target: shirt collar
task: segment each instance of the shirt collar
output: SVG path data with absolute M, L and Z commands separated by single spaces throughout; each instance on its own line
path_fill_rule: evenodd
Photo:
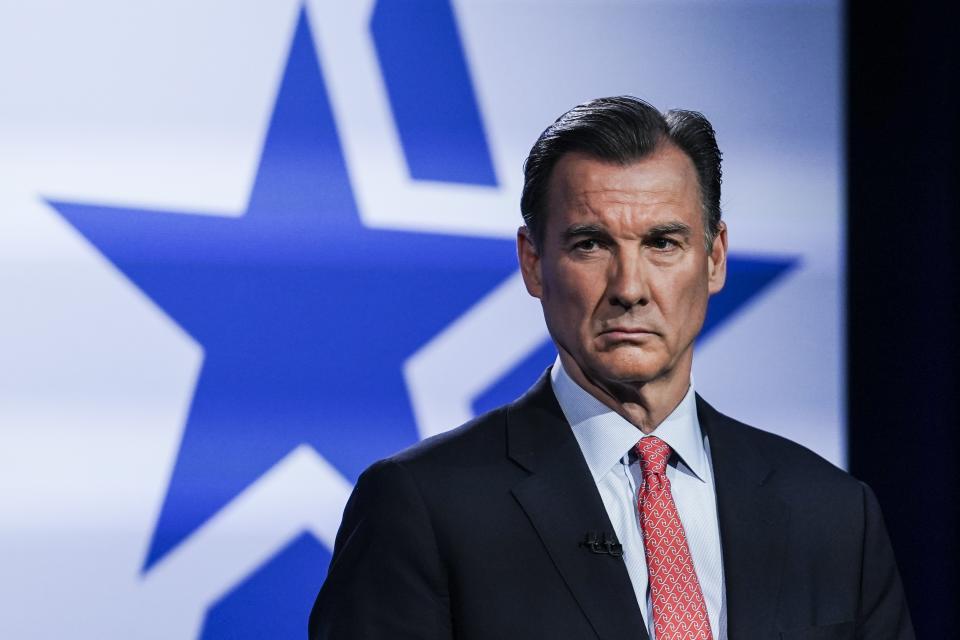
M 564 414 L 571 426 L 595 482 L 599 480 L 620 462 L 642 437 L 653 434 L 667 443 L 689 469 L 702 481 L 707 481 L 707 463 L 702 434 L 697 416 L 694 390 L 692 380 L 687 392 L 679 404 L 651 434 L 643 434 L 640 430 L 577 384 L 564 369 L 558 356 L 552 369 L 551 378 L 552 387 Z

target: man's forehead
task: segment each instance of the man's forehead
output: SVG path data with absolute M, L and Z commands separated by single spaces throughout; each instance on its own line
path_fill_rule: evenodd
M 694 218 L 699 218 L 701 207 L 698 185 L 692 163 L 683 152 L 671 146 L 632 163 L 622 164 L 604 161 L 581 153 L 571 153 L 562 157 L 555 170 L 549 195 L 550 215 L 563 227 L 577 221 L 591 220 L 616 224 L 621 217 L 621 222 L 661 224 L 660 218 L 691 218 L 687 223 L 695 223 Z
M 603 201 L 628 203 L 641 200 L 684 197 L 698 192 L 697 177 L 691 159 L 673 145 L 664 145 L 660 149 L 635 161 L 624 164 L 600 159 L 581 152 L 570 152 L 561 157 L 554 169 L 549 186 L 550 196 L 569 201 Z

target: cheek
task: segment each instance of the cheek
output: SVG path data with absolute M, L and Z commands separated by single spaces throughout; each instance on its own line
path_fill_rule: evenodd
M 662 272 L 654 288 L 656 294 L 658 306 L 670 326 L 677 329 L 694 325 L 698 326 L 702 323 L 706 308 L 708 296 L 708 281 L 702 270 L 686 269 Z
M 542 303 L 552 329 L 568 336 L 588 332 L 588 328 L 598 303 L 603 297 L 604 274 L 580 268 L 566 268 L 559 266 L 549 273 L 544 273 Z
M 591 302 L 598 295 L 602 295 L 603 274 L 595 269 L 584 268 L 580 265 L 568 264 L 561 263 L 545 274 L 543 280 L 544 295 L 559 304 L 578 307 L 589 306 Z

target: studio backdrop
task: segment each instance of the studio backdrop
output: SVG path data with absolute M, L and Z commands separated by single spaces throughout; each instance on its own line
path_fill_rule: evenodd
M 555 358 L 537 303 L 523 289 L 514 257 L 523 161 L 537 135 L 567 108 L 593 97 L 631 93 L 659 107 L 699 109 L 713 121 L 724 156 L 723 216 L 731 230 L 728 286 L 713 299 L 695 359 L 695 388 L 722 411 L 809 446 L 842 467 L 846 462 L 844 422 L 841 10 L 834 2 L 646 2 L 462 0 L 162 2 L 43 0 L 3 5 L 0 15 L 0 638 L 294 638 L 304 636 L 307 614 L 325 575 L 343 506 L 359 473 L 373 461 L 520 395 Z

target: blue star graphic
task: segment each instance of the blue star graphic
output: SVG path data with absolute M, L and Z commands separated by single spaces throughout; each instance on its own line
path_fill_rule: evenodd
M 306 18 L 300 16 L 246 213 L 238 219 L 54 202 L 53 206 L 204 348 L 204 360 L 175 466 L 146 561 L 145 570 L 297 445 L 309 442 L 349 478 L 355 478 L 369 462 L 399 450 L 418 438 L 401 370 L 403 361 L 515 270 L 514 244 L 506 241 L 368 229 L 359 220 L 328 99 Z
M 417 432 L 401 370 L 403 361 L 517 269 L 512 241 L 370 229 L 360 222 L 306 16 L 301 12 L 245 215 L 236 218 L 58 202 L 50 204 L 204 348 L 204 359 L 166 495 L 143 568 L 148 569 L 297 445 L 309 443 L 352 480 L 367 464 L 415 442 Z M 458 170 L 453 163 L 439 163 L 416 143 L 419 129 L 426 126 L 401 78 L 405 64 L 386 74 L 397 121 L 414 177 L 489 184 L 494 181 L 482 132 L 465 117 L 474 132 L 464 138 L 482 159 L 468 158 Z M 731 257 L 729 286 L 712 301 L 705 332 L 713 330 L 790 268 L 794 260 Z M 554 357 L 547 342 L 475 401 L 478 411 L 520 394 Z M 402 51 L 404 41 L 382 16 L 374 28 L 382 54 Z M 458 42 L 448 4 L 432 3 L 447 40 Z M 468 78 L 456 85 L 460 102 L 474 102 Z M 420 79 L 458 73 L 444 66 L 431 75 L 428 61 L 420 68 Z M 428 48 L 422 55 L 437 61 L 436 52 Z M 448 115 L 447 125 L 461 121 Z

